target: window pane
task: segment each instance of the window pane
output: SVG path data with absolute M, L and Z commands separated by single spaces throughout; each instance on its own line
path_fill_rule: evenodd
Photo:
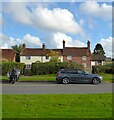
M 67 60 L 72 60 L 72 56 L 67 56 Z
M 29 60 L 31 59 L 31 56 L 26 56 L 26 59 Z
M 84 74 L 86 72 L 79 70 L 77 70 L 78 74 Z

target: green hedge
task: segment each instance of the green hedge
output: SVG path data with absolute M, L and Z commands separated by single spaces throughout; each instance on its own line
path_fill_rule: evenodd
M 6 75 L 8 71 L 11 71 L 14 67 L 21 70 L 22 72 L 24 70 L 25 64 L 24 63 L 10 62 L 1 62 L 0 64 L 0 68 L 2 68 L 2 75 Z
M 24 69 L 23 73 L 25 77 L 26 76 L 31 76 L 31 69 Z
M 83 65 L 79 64 L 75 62 L 67 63 L 69 62 L 48 62 L 44 63 L 33 63 L 31 69 L 31 73 L 34 75 L 51 74 L 56 74 L 60 69 L 71 68 L 83 69 L 84 68 Z
M 114 72 L 114 63 L 110 63 L 112 64 L 108 64 L 101 66 L 93 66 L 92 69 L 92 73 L 109 73 L 113 74 Z

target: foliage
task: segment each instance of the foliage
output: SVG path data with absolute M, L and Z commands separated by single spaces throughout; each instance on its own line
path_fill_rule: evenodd
M 105 53 L 101 44 L 98 43 L 95 47 L 94 50 L 94 54 L 99 54 L 104 55 Z
M 92 69 L 92 73 L 109 73 L 113 74 L 114 72 L 114 63 L 110 63 L 112 64 L 108 64 L 101 66 L 103 65 L 97 66 L 93 66 Z
M 47 55 L 50 56 L 50 62 L 59 62 L 59 58 L 60 54 L 58 51 L 51 50 L 49 54 Z
M 12 46 L 12 48 L 16 54 L 16 62 L 20 62 L 20 56 L 23 52 L 26 46 L 25 43 L 18 46 L 19 45 L 16 45 Z
M 83 65 L 79 64 L 75 62 L 70 62 L 72 63 L 66 62 L 48 62 L 44 63 L 32 63 L 32 66 L 31 71 L 33 75 L 49 74 L 56 74 L 60 69 L 71 68 L 83 69 Z
M 8 71 L 11 71 L 14 67 L 21 70 L 22 72 L 25 66 L 25 64 L 24 63 L 12 62 L 3 62 L 1 63 L 0 64 L 0 68 L 2 68 L 2 75 L 6 75 Z
M 24 69 L 23 74 L 26 76 L 31 76 L 31 69 Z

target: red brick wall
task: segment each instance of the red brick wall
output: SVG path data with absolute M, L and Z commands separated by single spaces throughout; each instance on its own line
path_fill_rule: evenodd
M 87 60 L 83 61 L 85 60 L 82 60 L 82 57 L 72 57 L 72 62 L 76 62 L 80 64 L 86 63 L 86 66 L 90 68 L 91 66 L 91 60 L 90 62 L 91 57 L 87 57 Z M 67 60 L 67 56 L 64 56 L 63 59 L 64 62 L 68 62 L 70 60 Z

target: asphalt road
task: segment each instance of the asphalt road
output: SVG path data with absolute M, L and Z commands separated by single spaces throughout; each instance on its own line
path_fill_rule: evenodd
M 75 94 L 79 93 L 83 94 L 100 93 L 108 93 L 112 92 L 112 87 L 114 84 L 114 83 L 101 83 L 97 85 L 89 84 L 66 84 L 68 85 L 61 84 L 57 84 L 54 82 L 18 82 L 14 84 L 4 83 L 0 83 L 1 86 L 2 84 L 2 94 Z

